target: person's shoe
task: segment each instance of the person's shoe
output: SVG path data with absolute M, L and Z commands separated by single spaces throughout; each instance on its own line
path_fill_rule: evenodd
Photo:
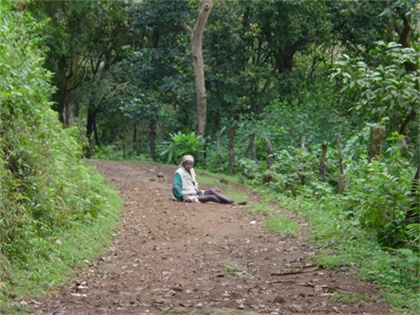
M 245 201 L 236 201 L 232 204 L 235 205 L 245 205 L 248 203 Z

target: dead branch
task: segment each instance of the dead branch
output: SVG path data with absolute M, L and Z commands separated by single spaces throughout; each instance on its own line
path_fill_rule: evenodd
M 271 276 L 282 276 L 298 274 L 306 273 L 315 271 L 316 270 L 320 268 L 317 266 L 316 266 L 311 268 L 307 268 L 296 270 L 294 270 L 286 272 L 282 272 L 276 273 L 278 272 L 271 273 Z

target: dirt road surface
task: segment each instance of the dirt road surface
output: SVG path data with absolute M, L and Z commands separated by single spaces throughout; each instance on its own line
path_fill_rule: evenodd
M 51 293 L 48 299 L 31 304 L 33 314 L 51 315 L 154 314 L 218 314 L 222 315 L 283 314 L 391 314 L 389 305 L 381 301 L 379 294 L 372 284 L 352 278 L 344 265 L 341 271 L 331 271 L 310 263 L 315 250 L 304 238 L 309 226 L 297 217 L 292 218 L 299 223 L 300 229 L 298 236 L 285 239 L 263 229 L 264 214 L 251 214 L 246 206 L 238 206 L 214 204 L 194 204 L 175 202 L 171 194 L 171 183 L 175 168 L 153 165 L 137 162 L 125 163 L 109 161 L 95 161 L 96 168 L 115 185 L 124 201 L 124 209 L 119 227 L 115 234 L 113 245 L 100 257 L 78 272 L 70 283 Z M 258 196 L 248 192 L 248 205 L 258 201 Z

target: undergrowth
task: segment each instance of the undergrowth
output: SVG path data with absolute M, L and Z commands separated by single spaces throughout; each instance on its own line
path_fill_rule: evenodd
M 344 266 L 348 267 L 354 276 L 363 280 L 374 282 L 383 294 L 383 298 L 392 304 L 394 309 L 400 312 L 415 314 L 420 308 L 419 290 L 420 286 L 420 280 L 415 274 L 414 263 L 408 266 L 407 262 L 409 257 L 400 256 L 384 250 L 378 243 L 374 235 L 363 229 L 355 221 L 349 220 L 342 215 L 339 204 L 335 202 L 326 203 L 318 200 L 301 197 L 292 197 L 276 192 L 265 190 L 260 187 L 256 191 L 261 194 L 266 201 L 274 201 L 279 205 L 302 216 L 311 226 L 311 232 L 310 241 L 314 249 L 318 253 L 316 257 L 317 263 L 328 269 L 337 270 Z M 414 253 L 412 259 L 418 259 Z
M 49 290 L 56 288 L 60 285 L 66 283 L 76 268 L 80 267 L 98 257 L 98 253 L 103 252 L 112 241 L 112 233 L 115 229 L 118 222 L 119 213 L 122 208 L 122 202 L 114 188 L 92 169 L 89 174 L 102 194 L 102 205 L 94 219 L 87 217 L 80 221 L 72 221 L 66 229 L 56 229 L 48 238 L 38 237 L 30 240 L 31 250 L 26 252 L 26 257 L 24 261 L 15 260 L 13 264 L 2 259 L 3 268 L 0 272 L 2 279 L 0 283 L 0 314 L 8 314 L 27 313 L 26 303 L 20 303 L 28 299 L 34 300 L 44 297 Z
M 15 8 L 16 2 L 5 0 L 0 7 L 0 102 L 0 314 L 11 314 L 25 311 L 25 298 L 35 299 L 41 296 L 49 289 L 63 283 L 74 268 L 100 251 L 110 240 L 111 232 L 117 221 L 117 213 L 121 207 L 118 195 L 92 168 L 86 166 L 81 159 L 84 144 L 76 127 L 63 128 L 50 100 L 55 88 L 51 85 L 52 74 L 43 67 L 45 53 L 43 49 L 44 23 L 35 21 L 28 11 L 19 12 Z

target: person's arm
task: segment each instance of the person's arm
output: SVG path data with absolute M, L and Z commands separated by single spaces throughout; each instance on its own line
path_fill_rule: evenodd
M 178 201 L 183 201 L 183 198 L 184 196 L 182 192 L 182 179 L 180 174 L 179 173 L 175 173 L 174 179 L 173 182 L 173 188 L 172 190 L 173 194 Z

